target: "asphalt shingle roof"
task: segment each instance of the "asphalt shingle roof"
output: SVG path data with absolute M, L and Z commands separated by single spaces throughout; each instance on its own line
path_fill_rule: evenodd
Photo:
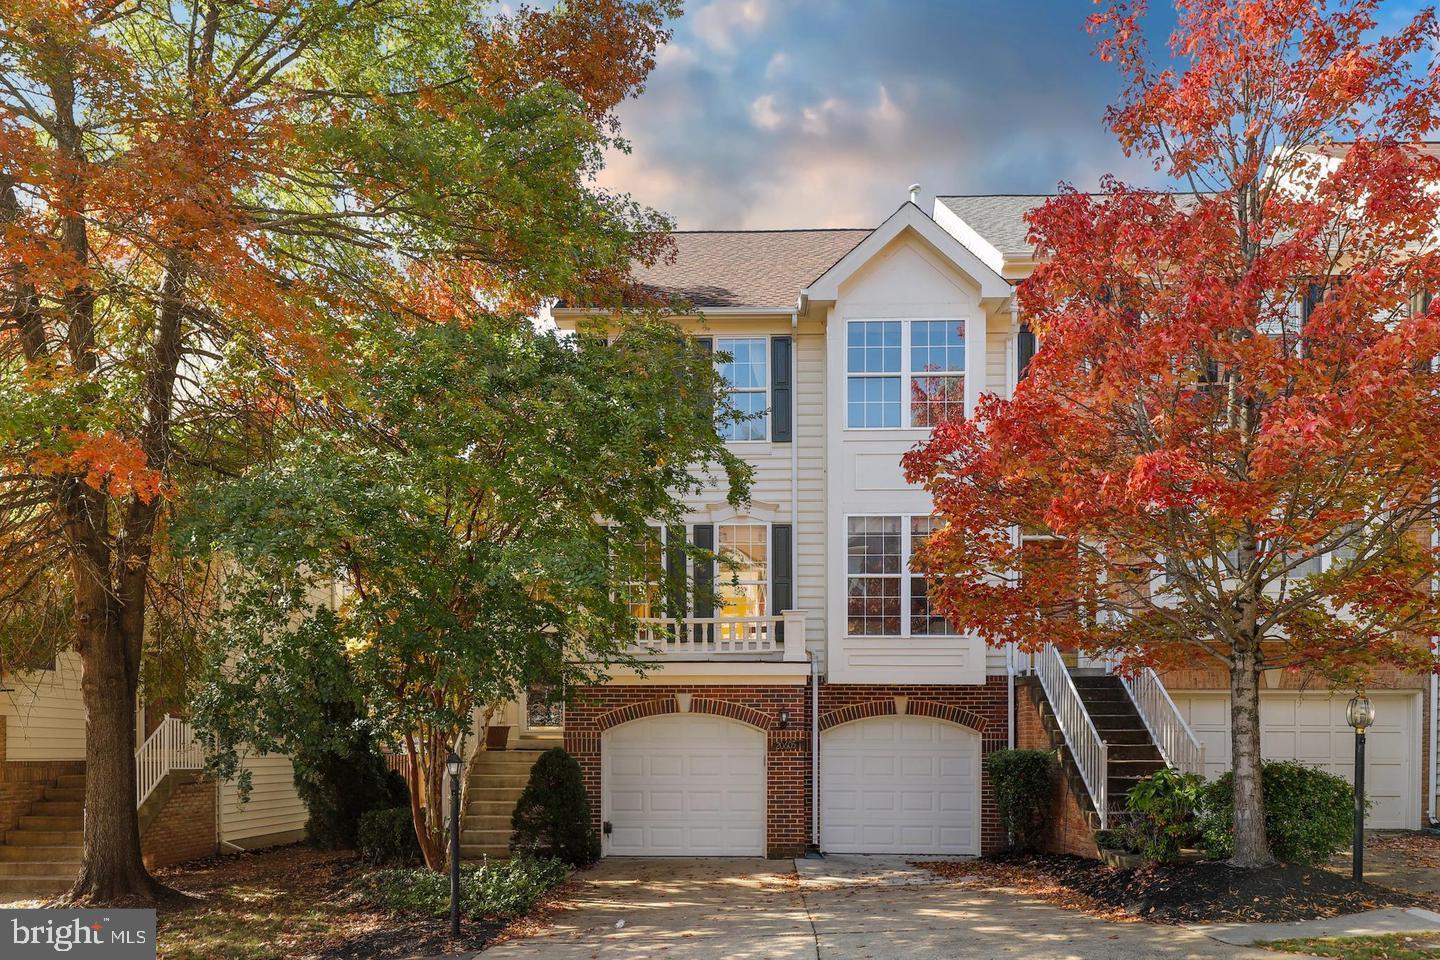
M 780 308 L 793 306 L 801 290 L 823 274 L 873 231 L 868 228 L 736 231 L 682 231 L 673 233 L 675 260 L 633 269 L 632 277 L 644 291 L 667 300 L 684 299 L 699 307 L 737 307 Z
M 1002 254 L 1029 254 L 1034 247 L 1026 238 L 1029 229 L 1023 217 L 1030 211 L 1040 206 L 1053 195 L 1029 195 L 941 196 L 936 199 L 967 224 Z

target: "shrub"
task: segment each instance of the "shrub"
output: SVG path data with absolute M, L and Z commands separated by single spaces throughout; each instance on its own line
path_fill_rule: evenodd
M 361 816 L 358 829 L 358 839 L 361 855 L 368 862 L 380 864 L 408 864 L 420 862 L 422 856 L 409 805 L 369 811 Z
M 320 849 L 357 849 L 360 818 L 370 811 L 408 804 L 408 793 L 403 777 L 388 768 L 368 736 L 361 733 L 351 738 L 346 750 L 300 751 L 295 757 L 295 784 L 297 793 L 306 806 L 308 814 L 305 830 L 307 842 Z
M 478 866 L 461 866 L 460 905 L 462 916 L 473 919 L 510 919 L 527 913 L 544 894 L 564 880 L 568 872 L 567 866 L 559 860 L 518 857 L 508 861 L 488 861 Z M 357 880 L 355 891 L 362 900 L 381 908 L 398 913 L 437 916 L 449 915 L 449 874 L 421 869 L 389 869 L 374 872 Z
M 1200 829 L 1197 813 L 1205 783 L 1202 777 L 1169 769 L 1163 769 L 1133 786 L 1127 795 L 1125 820 L 1114 832 L 1123 849 L 1129 849 L 1154 863 L 1174 863 L 1182 847 L 1198 841 Z
M 989 775 L 1003 826 L 1012 847 L 1022 850 L 1038 850 L 1043 837 L 1043 828 L 1050 802 L 1055 765 L 1052 753 L 1038 750 L 1002 750 L 990 754 L 986 760 L 986 769 Z
M 1265 810 L 1265 828 L 1271 851 L 1277 859 L 1288 863 L 1316 864 L 1348 846 L 1353 836 L 1354 789 L 1344 778 L 1294 761 L 1266 762 L 1262 768 L 1262 792 Z M 1233 775 L 1228 773 L 1204 788 L 1201 805 L 1202 845 L 1208 854 L 1218 859 L 1227 858 L 1233 853 Z
M 591 822 L 591 809 L 579 765 L 564 749 L 556 747 L 543 752 L 532 768 L 529 780 L 513 812 L 511 849 L 516 853 L 557 858 L 570 865 L 583 866 L 596 862 L 600 855 L 600 841 Z

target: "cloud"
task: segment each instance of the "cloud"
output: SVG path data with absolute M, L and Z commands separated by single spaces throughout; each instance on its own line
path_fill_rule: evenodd
M 743 37 L 752 36 L 765 22 L 769 14 L 769 0 L 714 0 L 700 8 L 693 14 L 693 32 L 714 50 L 728 53 L 736 50 L 737 41 Z
M 669 213 L 685 228 L 874 226 L 904 201 L 909 183 L 922 182 L 928 198 L 937 193 L 1050 192 L 1063 180 L 1092 188 L 1105 171 L 1145 184 L 1157 179 L 1146 161 L 1126 159 L 1100 118 L 1120 86 L 1113 68 L 1093 59 L 1082 8 L 1071 0 L 1034 0 L 1025 4 L 912 0 L 900 5 L 876 0 L 788 0 L 783 4 L 714 0 L 677 25 L 675 41 L 686 52 L 662 55 L 642 97 L 623 106 L 620 116 L 635 152 L 616 156 L 599 181 Z
M 775 98 L 769 94 L 764 94 L 752 101 L 750 108 L 750 115 L 753 124 L 763 130 L 776 130 L 782 125 L 783 118 L 775 107 Z

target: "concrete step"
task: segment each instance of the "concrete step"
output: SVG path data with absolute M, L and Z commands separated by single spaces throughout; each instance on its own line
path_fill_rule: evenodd
M 10 846 L 39 847 L 79 844 L 83 842 L 83 830 L 35 830 L 22 828 L 8 831 L 5 835 L 5 845 Z
M 19 819 L 19 829 L 77 831 L 83 830 L 83 817 L 75 816 L 50 816 L 22 815 Z
M 56 801 L 40 800 L 33 803 L 30 810 L 30 815 L 41 816 L 83 816 L 83 803 L 78 801 Z
M 55 778 L 54 785 L 63 788 L 77 788 L 83 790 L 86 784 L 86 775 L 82 773 L 80 774 L 62 774 Z
M 85 790 L 83 786 L 77 787 L 60 787 L 51 785 L 45 788 L 43 799 L 49 801 L 83 802 Z
M 76 878 L 72 876 L 57 875 L 55 876 L 11 877 L 0 876 L 0 893 L 9 897 L 40 896 L 49 896 L 65 893 L 74 883 Z
M 481 790 L 499 790 L 512 791 L 517 797 L 528 783 L 528 775 L 523 774 L 517 775 L 483 773 L 471 777 L 469 785 L 472 791 Z
M 13 877 L 56 876 L 69 872 L 73 876 L 78 875 L 79 861 L 69 862 L 47 861 L 24 861 L 0 862 L 0 877 Z
M 461 837 L 462 847 L 466 845 L 501 846 L 508 847 L 512 834 L 511 829 L 467 829 L 462 826 Z
M 466 804 L 465 815 L 470 816 L 500 815 L 509 818 L 515 807 L 515 801 L 510 799 L 492 799 L 492 795 L 488 794 L 482 799 L 472 799 Z
M 508 845 L 502 846 L 487 844 L 467 844 L 462 841 L 461 848 L 461 861 L 478 861 L 482 859 L 508 859 L 510 855 Z
M 50 861 L 79 864 L 82 857 L 82 847 L 77 844 L 39 846 L 0 844 L 0 862 L 27 862 Z
M 1134 744 L 1128 744 L 1110 743 L 1109 748 L 1109 757 L 1112 763 L 1118 761 L 1151 761 L 1162 762 L 1163 758 L 1159 750 L 1152 743 Z
M 462 819 L 462 831 L 485 831 L 504 832 L 509 833 L 512 829 L 511 818 L 503 816 L 495 816 L 477 817 L 467 816 Z

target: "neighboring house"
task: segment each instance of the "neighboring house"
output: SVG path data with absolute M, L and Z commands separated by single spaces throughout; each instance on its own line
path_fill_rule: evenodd
M 65 651 L 47 668 L 4 677 L 0 694 L 0 901 L 11 895 L 36 895 L 64 891 L 74 880 L 81 856 L 86 736 L 79 655 Z M 137 710 L 137 770 L 142 851 L 148 866 L 161 866 L 241 848 L 251 849 L 301 840 L 308 812 L 295 791 L 291 759 L 276 755 L 246 757 L 242 764 L 251 774 L 249 798 L 242 801 L 236 781 L 215 782 L 200 775 L 204 757 L 186 725 L 175 718 Z
M 514 705 L 518 747 L 562 741 L 582 766 L 607 855 L 796 855 L 810 847 L 846 853 L 981 854 L 1004 842 L 981 760 L 1009 744 L 1049 746 L 1063 741 L 1043 686 L 1065 682 L 1066 669 L 1057 653 L 1031 678 L 1031 659 L 952 631 L 928 607 L 923 581 L 907 572 L 908 556 L 930 528 L 931 499 L 903 478 L 900 459 L 940 417 L 971 412 L 981 393 L 1010 394 L 1034 345 L 1018 314 L 1012 286 L 1035 266 L 1022 215 L 1043 196 L 959 196 L 939 198 L 932 218 L 911 202 L 873 230 L 711 231 L 677 233 L 675 261 L 637 271 L 636 280 L 656 293 L 695 304 L 694 333 L 733 358 L 725 368 L 737 407 L 766 415 L 732 429 L 731 447 L 756 467 L 752 501 L 742 513 L 728 506 L 721 492 L 694 501 L 683 535 L 736 560 L 738 571 L 695 570 L 699 581 L 715 581 L 719 601 L 645 623 L 636 645 L 654 659 L 644 677 L 619 669 L 605 685 L 570 691 L 563 717 Z M 1380 719 L 1370 736 L 1368 779 L 1374 827 L 1417 828 L 1434 817 L 1433 740 L 1435 691 L 1428 677 L 1394 674 L 1375 695 Z M 1349 776 L 1353 736 L 1342 715 L 1348 694 L 1295 690 L 1293 678 L 1269 674 L 1261 707 L 1265 755 L 1299 759 Z M 1185 744 L 1152 742 L 1133 701 L 1158 722 L 1164 696 L 1131 696 L 1099 664 L 1069 672 L 1109 747 L 1108 767 L 1100 767 L 1111 810 L 1126 788 Z M 1228 685 L 1220 671 L 1192 671 L 1163 678 L 1214 774 L 1228 766 Z M 481 753 L 472 768 L 464 840 L 466 855 L 503 851 L 510 803 L 500 755 Z M 1100 817 L 1071 756 L 1063 820 L 1095 827 Z M 553 311 L 562 330 L 594 322 L 596 311 L 571 306 Z M 1081 841 L 1053 838 L 1063 849 L 1094 850 L 1089 828 Z

